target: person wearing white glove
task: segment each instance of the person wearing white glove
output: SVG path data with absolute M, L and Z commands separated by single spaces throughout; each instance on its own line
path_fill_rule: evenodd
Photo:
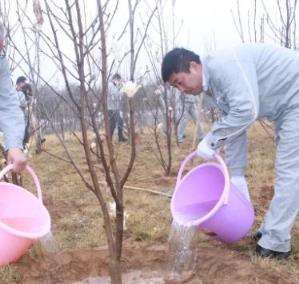
M 299 175 L 299 71 L 299 58 L 296 52 L 286 48 L 264 44 L 244 44 L 238 47 L 214 52 L 201 58 L 195 52 L 182 48 L 175 48 L 167 53 L 163 58 L 161 73 L 163 81 L 168 83 L 185 94 L 200 95 L 204 90 L 214 101 L 217 108 L 218 119 L 213 125 L 202 142 L 198 146 L 197 153 L 202 157 L 209 159 L 213 158 L 217 149 L 229 145 L 225 150 L 226 162 L 233 176 L 232 181 L 247 197 L 247 185 L 244 177 L 246 165 L 246 146 L 245 137 L 247 130 L 256 120 L 266 118 L 272 121 L 276 130 L 276 158 L 275 162 L 276 174 L 273 197 L 269 209 L 259 230 L 261 236 L 256 245 L 256 252 L 258 256 L 279 259 L 286 259 L 291 253 L 291 233 L 299 208 L 299 189 L 298 185 Z
M 11 81 L 11 76 L 8 62 L 4 51 L 4 47 L 6 32 L 4 25 L 0 19 L 0 129 L 4 135 L 4 142 L 5 150 L 7 150 L 7 160 L 8 164 L 13 164 L 13 171 L 18 172 L 18 173 L 25 169 L 26 165 L 26 159 L 25 155 L 22 150 L 23 146 L 22 144 L 24 135 L 25 125 L 24 117 L 21 109 L 20 109 L 18 100 L 16 92 L 13 87 Z
M 197 155 L 202 158 L 206 160 L 211 160 L 215 158 L 216 151 L 209 147 L 209 146 L 205 138 L 198 144 L 197 151 Z
M 207 143 L 206 139 L 204 139 L 198 144 L 197 151 L 197 155 L 202 158 L 206 160 L 211 160 L 215 158 L 216 151 L 209 147 L 208 143 Z M 236 186 L 237 189 L 245 196 L 247 200 L 251 202 L 251 201 L 246 180 L 244 176 L 232 176 L 231 179 L 231 183 Z

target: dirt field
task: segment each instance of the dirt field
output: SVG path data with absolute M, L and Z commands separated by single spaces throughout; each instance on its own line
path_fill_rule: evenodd
M 53 252 L 47 252 L 38 244 L 16 263 L 0 269 L 0 283 L 108 283 L 108 257 L 102 225 L 100 209 L 96 199 L 86 188 L 70 164 L 52 157 L 46 153 L 30 157 L 30 164 L 36 171 L 40 179 L 44 195 L 44 201 L 52 217 L 52 231 L 56 247 Z M 169 207 L 170 199 L 164 196 L 127 188 L 125 193 L 127 218 L 124 244 L 123 263 L 124 283 L 133 284 L 167 284 L 179 282 L 166 281 L 168 262 L 168 245 L 167 240 L 171 222 Z M 260 284 L 291 284 L 299 283 L 299 230 L 293 230 L 293 253 L 289 260 L 280 262 L 260 259 L 254 255 L 255 244 L 249 237 L 233 245 L 226 245 L 199 232 L 196 237 L 195 243 L 197 254 L 196 270 L 194 275 L 179 283 L 216 284 L 241 284 L 245 283 Z M 256 219 L 252 232 L 254 232 L 262 220 L 273 194 L 274 162 L 273 140 L 258 124 L 251 129 L 249 160 L 247 176 L 256 213 Z M 165 177 L 161 167 L 154 155 L 148 137 L 142 134 L 134 169 L 127 185 L 169 193 L 173 190 L 177 171 L 182 160 L 190 151 L 191 135 L 187 135 L 187 140 L 181 148 L 174 148 L 174 163 L 171 177 Z M 81 168 L 85 168 L 80 147 L 72 137 L 67 137 L 68 145 Z M 46 150 L 61 157 L 65 157 L 63 150 L 54 137 L 47 137 Z M 128 156 L 128 145 L 122 144 L 118 146 L 118 163 L 126 163 Z M 28 189 L 33 188 L 31 181 L 25 176 L 25 184 Z

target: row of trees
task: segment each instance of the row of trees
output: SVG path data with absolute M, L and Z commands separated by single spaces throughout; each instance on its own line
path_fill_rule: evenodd
M 272 42 L 280 44 L 282 46 L 293 49 L 298 49 L 299 41 L 297 30 L 297 19 L 298 17 L 297 0 L 283 0 L 269 1 L 263 0 L 259 1 L 255 0 L 250 0 L 250 8 L 248 10 L 244 10 L 240 5 L 241 1 L 236 0 L 236 8 L 230 11 L 238 34 L 242 42 Z

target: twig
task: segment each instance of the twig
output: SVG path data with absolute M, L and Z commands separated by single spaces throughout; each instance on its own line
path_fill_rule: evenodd
M 154 190 L 142 188 L 133 186 L 125 185 L 124 188 L 129 189 L 141 191 L 163 196 L 170 198 L 172 197 L 172 195 L 167 193 L 162 192 Z M 106 182 L 102 181 L 97 181 L 101 184 L 106 184 Z
M 47 154 L 52 157 L 54 157 L 56 159 L 63 161 L 67 163 L 71 163 L 71 161 L 67 160 L 56 155 L 44 149 L 41 151 Z
M 135 190 L 146 192 L 158 195 L 160 195 L 170 198 L 172 197 L 172 195 L 167 193 L 157 191 L 153 190 L 146 189 L 132 186 L 124 186 L 124 188 Z

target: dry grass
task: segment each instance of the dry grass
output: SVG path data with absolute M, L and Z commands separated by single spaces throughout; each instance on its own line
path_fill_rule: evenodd
M 45 204 L 49 210 L 52 217 L 52 232 L 61 249 L 72 248 L 83 248 L 101 246 L 105 245 L 105 238 L 99 205 L 93 194 L 85 188 L 83 183 L 70 164 L 54 158 L 45 153 L 31 157 L 29 162 L 36 171 L 41 181 Z M 163 243 L 167 241 L 171 220 L 169 208 L 170 199 L 166 197 L 133 190 L 126 188 L 125 197 L 125 207 L 128 214 L 127 229 L 125 233 L 125 240 L 145 241 L 151 243 Z M 274 175 L 274 142 L 257 123 L 250 131 L 249 159 L 247 176 L 253 200 L 257 213 L 255 228 L 260 224 L 271 199 Z M 187 140 L 181 148 L 174 150 L 175 158 L 171 177 L 165 177 L 161 167 L 152 152 L 151 143 L 144 143 L 148 137 L 142 137 L 143 140 L 139 146 L 137 159 L 132 173 L 128 181 L 128 185 L 168 192 L 173 190 L 175 183 L 176 173 L 182 160 L 190 150 L 192 140 L 191 135 L 187 135 Z M 286 264 L 257 258 L 251 253 L 253 246 L 253 242 L 247 239 L 229 248 L 235 251 L 240 252 L 248 257 L 257 267 L 275 272 L 282 270 L 287 271 L 294 283 L 299 283 L 299 269 L 297 261 L 299 246 L 298 232 L 293 243 L 295 254 Z M 83 157 L 82 150 L 74 138 L 70 135 L 66 140 L 70 151 L 87 177 L 89 175 Z M 20 277 L 18 272 L 10 266 L 0 269 L 0 282 L 7 283 L 17 282 Z M 46 144 L 47 150 L 62 158 L 66 158 L 63 150 L 54 136 L 48 136 Z M 119 164 L 123 166 L 129 158 L 128 145 L 119 143 L 117 151 Z M 25 184 L 27 188 L 33 188 L 30 178 L 25 177 Z M 104 176 L 99 174 L 99 180 L 104 180 Z M 189 129 L 189 134 L 193 131 Z M 209 240 L 199 240 L 207 242 Z
M 22 276 L 18 270 L 18 269 L 12 266 L 6 266 L 0 269 L 0 279 L 1 283 L 19 283 L 22 277 Z
M 44 153 L 31 158 L 30 162 L 36 171 L 41 181 L 45 203 L 52 217 L 53 231 L 56 240 L 61 248 L 76 248 L 100 246 L 105 245 L 105 235 L 103 231 L 100 208 L 96 199 L 92 193 L 86 189 L 83 183 L 70 164 L 53 158 Z M 169 198 L 163 197 L 137 191 L 130 189 L 126 189 L 125 198 L 126 211 L 130 215 L 127 224 L 128 229 L 124 236 L 140 240 L 148 240 L 153 241 L 162 240 L 166 241 L 170 221 L 169 206 Z M 141 151 L 135 164 L 133 173 L 128 182 L 129 185 L 139 186 L 146 189 L 153 189 L 163 191 L 167 191 L 173 188 L 174 177 L 168 178 L 164 177 L 161 169 L 153 167 L 149 168 L 149 164 L 157 164 L 155 158 L 149 156 L 149 150 Z M 83 173 L 88 174 L 82 151 L 74 139 L 70 136 L 67 141 L 68 147 L 82 169 Z M 51 136 L 47 138 L 47 149 L 59 157 L 66 158 L 63 150 L 54 137 Z M 120 164 L 124 164 L 124 160 L 128 160 L 129 153 L 126 144 L 121 144 L 117 150 L 118 161 L 121 158 Z M 34 187 L 27 176 L 24 180 L 27 188 Z M 103 175 L 99 175 L 99 181 L 105 180 Z M 104 186 L 101 186 L 105 195 L 107 190 Z

